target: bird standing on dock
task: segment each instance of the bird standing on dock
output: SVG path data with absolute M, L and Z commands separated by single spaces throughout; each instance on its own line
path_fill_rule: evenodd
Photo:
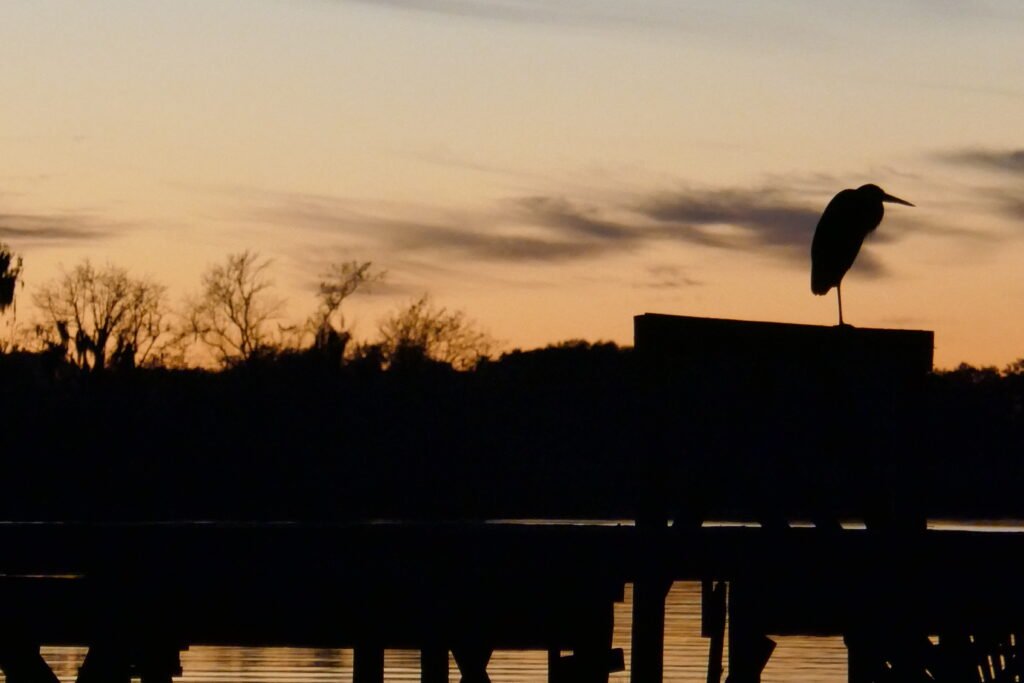
M 837 290 L 839 313 L 839 325 L 844 325 L 841 298 L 841 281 L 853 263 L 866 236 L 877 228 L 884 214 L 883 201 L 914 206 L 909 202 L 890 195 L 874 184 L 867 184 L 855 189 L 843 189 L 829 202 L 819 221 L 813 238 L 811 250 L 811 290 L 816 295 L 825 295 L 833 286 Z

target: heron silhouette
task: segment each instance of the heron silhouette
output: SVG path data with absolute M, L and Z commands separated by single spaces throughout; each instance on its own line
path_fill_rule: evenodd
M 883 201 L 913 206 L 910 202 L 888 194 L 875 184 L 867 184 L 855 189 L 845 189 L 836 194 L 826 207 L 817 225 L 811 247 L 811 290 L 816 295 L 825 295 L 832 287 L 836 288 L 838 300 L 839 324 L 844 326 L 841 295 L 841 281 L 854 262 L 865 237 L 877 228 L 884 215 Z

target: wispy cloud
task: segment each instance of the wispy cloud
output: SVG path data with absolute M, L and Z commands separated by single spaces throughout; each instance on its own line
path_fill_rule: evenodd
M 807 230 L 812 230 L 821 211 L 795 203 L 780 190 L 771 188 L 755 190 L 733 189 L 703 191 L 687 190 L 655 196 L 639 207 L 642 212 L 661 221 L 707 225 L 718 224 L 730 224 L 747 228 L 757 232 L 765 243 L 791 243 L 796 238 L 803 239 Z
M 334 0 L 389 9 L 487 21 L 510 25 L 539 25 L 575 28 L 642 30 L 648 38 L 654 33 L 664 32 L 683 33 L 704 39 L 710 35 L 749 43 L 753 35 L 786 35 L 786 44 L 798 43 L 802 49 L 827 46 L 817 22 L 780 19 L 777 12 L 730 7 L 727 3 L 715 4 L 674 3 L 661 0 L 634 0 L 630 3 L 619 0 Z
M 560 262 L 594 256 L 613 247 L 609 234 L 585 236 L 588 231 L 600 233 L 608 226 L 579 214 L 568 204 L 536 198 L 528 198 L 490 211 L 468 212 L 443 211 L 421 206 L 397 206 L 386 203 L 348 203 L 326 198 L 304 196 L 292 198 L 285 197 L 277 205 L 250 211 L 250 217 L 266 222 L 327 232 L 368 245 L 378 251 L 394 254 L 446 255 L 479 260 L 511 262 Z M 535 228 L 534 234 L 526 234 L 524 228 Z
M 1024 149 L 1010 149 L 998 150 L 979 148 L 969 148 L 938 153 L 939 158 L 947 162 L 1019 175 L 1024 175 Z
M 1003 214 L 1015 219 L 1024 220 L 1024 188 L 991 188 L 986 191 L 986 195 L 994 202 L 995 202 Z
M 349 200 L 313 195 L 264 195 L 263 206 L 247 209 L 247 216 L 260 222 L 332 234 L 336 242 L 357 247 L 375 260 L 402 259 L 450 264 L 468 262 L 517 264 L 534 263 L 555 265 L 605 257 L 668 243 L 772 257 L 795 267 L 807 267 L 810 245 L 817 222 L 828 197 L 816 183 L 796 180 L 788 186 L 779 178 L 768 187 L 682 188 L 586 202 L 556 194 L 538 194 L 508 199 L 477 210 L 442 210 L 432 207 Z M 906 217 L 900 231 L 880 231 L 868 242 L 858 260 L 858 273 L 874 277 L 886 273 L 874 250 L 880 243 L 895 242 L 912 233 L 960 237 L 960 231 L 937 230 Z M 700 284 L 683 271 L 652 270 L 645 286 L 665 288 Z
M 603 218 L 599 209 L 580 206 L 563 197 L 551 196 L 533 196 L 520 199 L 515 202 L 523 211 L 523 216 L 526 220 L 546 227 L 568 239 L 576 240 L 619 243 L 635 242 L 643 237 L 642 231 L 635 226 Z
M 654 195 L 640 201 L 635 207 L 637 212 L 657 222 L 656 234 L 679 241 L 722 248 L 745 250 L 774 249 L 787 258 L 806 260 L 810 242 L 822 207 L 813 207 L 794 198 L 791 193 L 779 188 L 741 189 L 733 188 L 706 191 L 687 189 Z
M 116 231 L 113 226 L 103 226 L 92 216 L 68 214 L 49 215 L 10 213 L 0 213 L 0 239 L 39 244 L 95 241 L 111 237 Z
M 652 289 L 670 290 L 704 285 L 705 283 L 692 277 L 682 268 L 678 266 L 661 264 L 647 267 L 646 272 L 647 278 L 643 281 L 639 282 L 635 286 Z
M 537 237 L 504 233 L 500 225 L 483 225 L 476 231 L 460 226 L 402 223 L 392 221 L 387 224 L 392 233 L 391 246 L 401 251 L 455 252 L 466 257 L 496 261 L 517 262 L 558 262 L 596 255 L 608 248 L 603 240 L 580 240 L 560 239 L 555 235 L 551 237 Z
M 631 24 L 657 25 L 659 16 L 663 21 L 666 14 L 673 16 L 678 12 L 666 11 L 664 7 L 643 3 L 646 7 L 638 7 L 613 0 L 346 0 L 352 2 L 397 9 L 508 22 L 581 25 Z M 690 11 L 691 17 L 696 11 Z
M 1024 148 L 1008 148 L 1000 149 L 973 147 L 956 150 L 938 152 L 935 156 L 942 161 L 959 166 L 984 170 L 998 174 L 1000 180 L 994 180 L 993 185 L 985 187 L 975 187 L 970 190 L 971 200 L 985 202 L 986 207 L 1015 220 L 1024 219 L 1024 173 Z
M 542 2 L 533 2 L 529 0 L 348 0 L 366 4 L 399 9 L 492 19 L 523 21 L 548 21 L 564 17 L 565 11 Z
M 781 12 L 769 6 L 762 7 L 756 3 L 740 6 L 728 3 L 684 3 L 661 0 L 634 0 L 630 2 L 619 0 L 333 0 L 395 10 L 488 21 L 503 24 L 540 25 L 575 28 L 642 30 L 647 38 L 662 32 L 685 33 L 701 40 L 713 37 L 748 46 L 753 41 L 770 40 L 773 46 L 798 47 L 803 55 L 810 49 L 821 50 L 834 49 L 836 31 L 828 29 L 821 19 L 829 17 L 813 3 L 807 3 L 806 12 Z

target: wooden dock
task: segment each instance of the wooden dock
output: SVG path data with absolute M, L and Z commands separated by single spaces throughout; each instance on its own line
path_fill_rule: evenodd
M 754 643 L 767 636 L 794 634 L 903 637 L 943 634 L 1013 633 L 1024 626 L 1024 590 L 1018 572 L 1024 535 L 1016 533 L 832 531 L 812 528 L 772 529 L 498 524 L 384 524 L 311 527 L 307 525 L 70 525 L 0 525 L 2 632 L 9 662 L 44 644 L 98 645 L 125 671 L 153 668 L 153 653 L 173 663 L 180 648 L 204 644 L 355 648 L 365 654 L 393 647 L 455 652 L 462 665 L 496 649 L 572 650 L 594 670 L 565 680 L 606 680 L 611 652 L 612 606 L 632 583 L 641 633 L 634 633 L 633 680 L 651 680 L 644 657 L 661 658 L 643 632 L 645 621 L 663 618 L 658 609 L 644 619 L 658 591 L 644 597 L 642 589 L 682 580 L 729 585 L 730 620 L 745 629 Z M 743 668 L 743 644 L 732 647 L 730 669 Z M 714 604 L 705 606 L 706 630 L 713 636 L 716 620 Z
M 26 495 L 22 519 L 0 525 L 0 664 L 10 683 L 54 683 L 38 653 L 40 644 L 88 645 L 79 683 L 167 681 L 179 672 L 179 650 L 201 644 L 354 648 L 356 683 L 380 683 L 385 648 L 414 648 L 423 651 L 423 682 L 448 681 L 448 651 L 453 653 L 465 683 L 484 683 L 493 649 L 548 650 L 551 683 L 602 682 L 626 664 L 612 647 L 613 605 L 633 586 L 632 682 L 662 681 L 665 595 L 674 580 L 703 582 L 703 630 L 709 645 L 708 682 L 720 681 L 726 640 L 730 683 L 757 682 L 774 646 L 771 635 L 843 635 L 850 649 L 850 682 L 1021 680 L 1024 662 L 1016 635 L 1024 632 L 1024 584 L 1018 576 L 1024 533 L 928 531 L 923 522 L 936 513 L 968 519 L 979 506 L 977 495 L 957 489 L 958 473 L 922 467 L 930 455 L 920 442 L 928 427 L 920 402 L 932 361 L 933 333 L 746 322 L 645 314 L 635 318 L 636 352 L 641 360 L 635 395 L 616 394 L 562 432 L 556 416 L 492 392 L 493 406 L 524 408 L 522 413 L 452 403 L 458 429 L 436 426 L 442 414 L 409 428 L 413 435 L 357 441 L 380 449 L 340 465 L 323 458 L 317 478 L 296 471 L 294 480 L 251 479 L 277 497 L 260 509 L 258 496 L 227 492 L 245 514 L 196 515 L 209 501 L 175 500 L 173 490 L 145 489 L 163 508 L 133 491 L 140 504 L 95 514 L 76 497 L 64 516 L 36 522 L 49 508 Z M 559 394 L 538 386 L 539 406 L 558 406 Z M 496 519 L 546 519 L 545 524 L 487 522 Z M 567 523 L 578 519 L 624 521 L 618 524 Z M 711 525 L 722 520 L 747 522 L 741 528 Z M 494 449 L 493 459 L 479 458 L 479 449 Z M 843 528 L 853 518 L 868 528 Z M 501 424 L 500 440 L 486 427 Z

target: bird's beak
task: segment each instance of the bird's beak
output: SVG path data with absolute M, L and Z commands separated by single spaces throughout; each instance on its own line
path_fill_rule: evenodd
M 891 195 L 883 193 L 882 201 L 887 202 L 896 203 L 908 206 L 914 207 L 915 205 L 909 202 Z

